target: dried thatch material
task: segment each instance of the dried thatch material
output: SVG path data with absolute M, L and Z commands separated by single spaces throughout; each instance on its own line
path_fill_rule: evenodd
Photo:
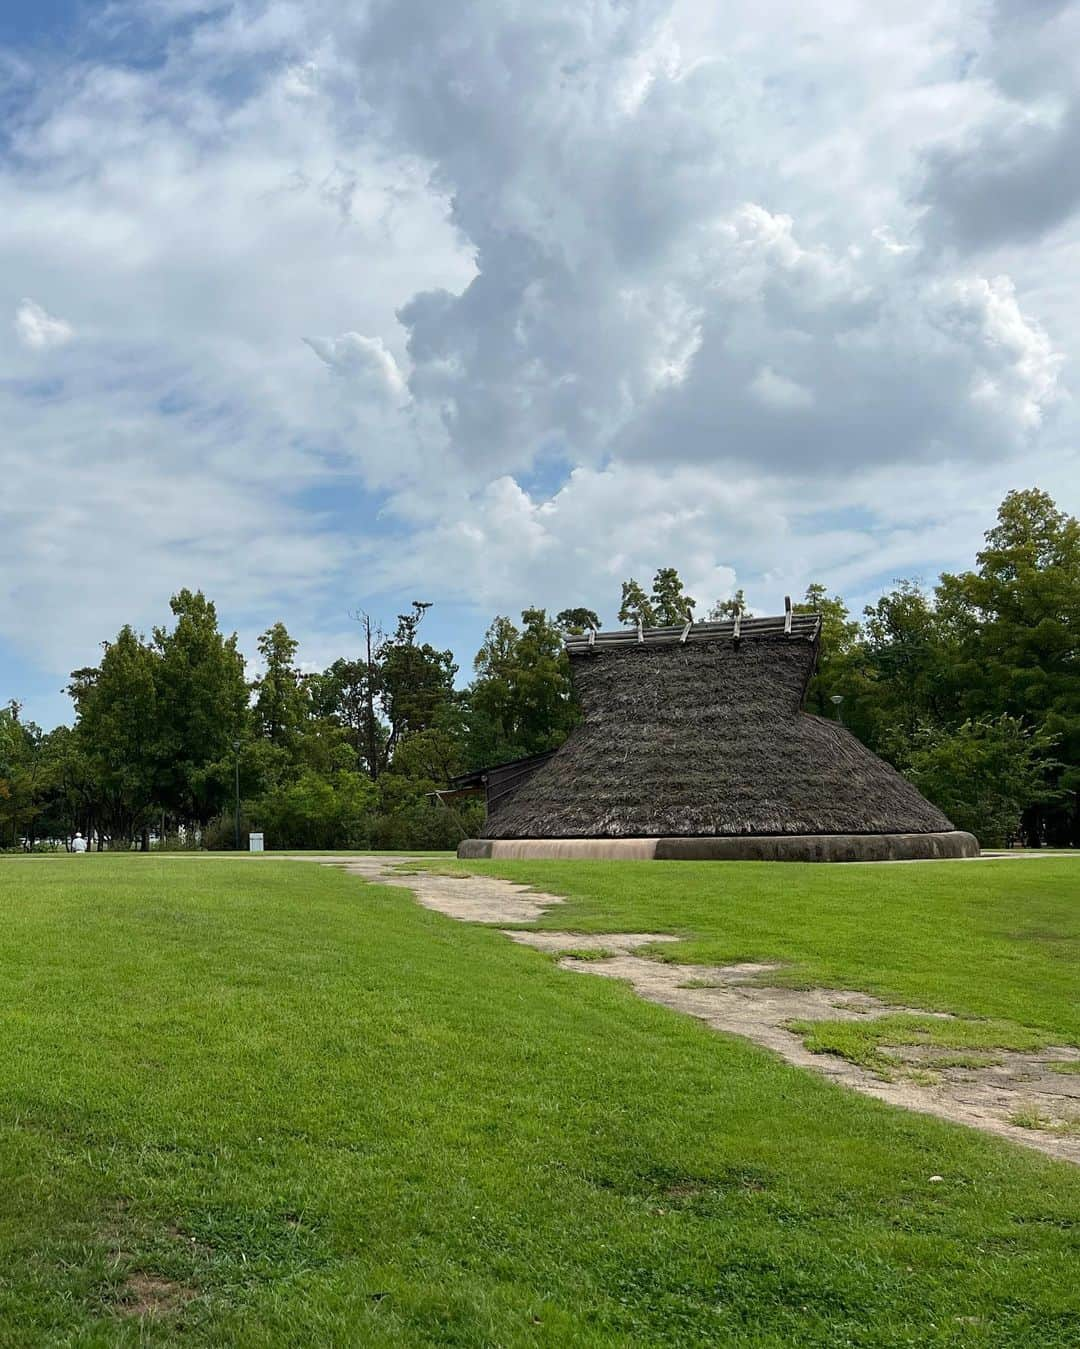
M 838 723 L 802 712 L 802 702 L 817 659 L 819 624 L 815 617 L 796 616 L 785 632 L 785 619 L 743 620 L 738 641 L 730 623 L 696 625 L 684 641 L 682 628 L 603 634 L 566 643 L 584 718 L 562 747 L 490 802 L 486 834 L 489 839 L 689 836 L 937 833 L 953 829 L 946 817 Z

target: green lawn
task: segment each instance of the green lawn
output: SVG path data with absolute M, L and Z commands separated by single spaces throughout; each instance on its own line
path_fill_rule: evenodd
M 570 902 L 551 909 L 538 927 L 594 933 L 609 931 L 660 931 L 685 935 L 686 941 L 655 948 L 656 957 L 680 962 L 711 964 L 748 960 L 791 962 L 780 982 L 857 989 L 921 1008 L 1001 1018 L 1054 1032 L 1065 1043 L 1080 1045 L 1080 860 L 1080 856 L 936 864 L 878 865 L 662 863 L 653 865 L 596 861 L 477 862 L 441 864 L 463 872 L 498 874 L 568 898 Z
M 635 997 L 619 983 L 570 974 L 490 930 L 456 923 L 414 905 L 408 894 L 300 862 L 107 856 L 0 861 L 0 1345 L 226 1344 L 251 1345 L 868 1345 L 1075 1346 L 1080 1340 L 1080 1171 L 992 1139 L 862 1098 Z M 547 924 L 584 930 L 674 930 L 694 939 L 675 954 L 699 959 L 769 957 L 798 961 L 800 975 L 1078 1035 L 1076 958 L 1079 867 L 1066 862 L 854 868 L 578 863 L 468 864 L 529 879 L 575 896 Z M 160 1309 L 139 1319 L 138 1297 Z

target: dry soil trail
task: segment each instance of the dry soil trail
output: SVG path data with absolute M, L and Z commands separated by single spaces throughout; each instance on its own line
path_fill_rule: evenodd
M 624 980 L 643 998 L 697 1018 L 716 1030 L 743 1037 L 780 1055 L 783 1059 L 871 1097 L 995 1134 L 1060 1159 L 1080 1164 L 1080 1135 L 1063 1131 L 1080 1120 L 1080 1073 L 1056 1071 L 1054 1065 L 1080 1063 L 1080 1049 L 1062 1047 L 1030 1052 L 993 1051 L 996 1062 L 981 1067 L 938 1067 L 926 1072 L 928 1049 L 914 1045 L 889 1048 L 903 1065 L 891 1081 L 833 1054 L 811 1053 L 787 1025 L 796 1020 L 861 1020 L 921 1009 L 886 1004 L 862 992 L 839 989 L 789 989 L 762 982 L 775 965 L 694 966 L 661 962 L 636 953 L 643 947 L 678 939 L 659 933 L 581 933 L 511 930 L 504 933 L 512 941 L 550 953 L 597 953 L 594 957 L 563 954 L 559 967 L 577 973 Z M 424 859 L 396 856 L 346 859 L 329 857 L 316 859 L 373 882 L 409 889 L 421 905 L 459 920 L 494 925 L 531 923 L 562 899 L 492 876 L 458 876 L 424 870 Z M 1047 1128 L 1028 1128 L 1013 1122 L 1017 1114 L 1041 1121 Z

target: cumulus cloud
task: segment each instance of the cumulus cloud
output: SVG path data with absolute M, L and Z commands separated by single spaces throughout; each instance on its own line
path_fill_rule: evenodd
M 400 401 L 407 393 L 405 381 L 394 357 L 387 349 L 380 338 L 370 338 L 354 332 L 347 332 L 336 338 L 319 337 L 305 338 L 306 343 L 321 360 L 335 372 L 353 382 L 360 388 L 378 398 Z
M 390 550 L 377 564 L 384 584 L 405 587 L 423 584 L 451 556 L 455 567 L 443 582 L 449 597 L 478 599 L 485 607 L 511 609 L 536 601 L 557 608 L 584 603 L 613 619 L 612 604 L 626 575 L 649 578 L 664 559 L 677 558 L 691 593 L 707 601 L 733 593 L 737 572 L 715 556 L 716 531 L 723 530 L 729 544 L 756 570 L 763 554 L 754 541 L 762 527 L 780 537 L 788 530 L 782 507 L 760 482 L 704 478 L 698 471 L 617 465 L 605 469 L 577 468 L 551 496 L 527 491 L 513 477 L 501 476 L 474 493 L 446 493 L 405 550 Z
M 1058 378 L 1065 355 L 1055 351 L 1045 331 L 1022 314 L 1017 303 L 1014 284 L 1006 276 L 991 279 L 969 278 L 955 280 L 937 291 L 939 324 L 966 342 L 975 355 L 971 394 L 972 403 L 989 407 L 993 416 L 1002 417 L 1021 431 L 1039 426 L 1046 410 L 1059 397 Z
M 98 580 L 79 612 L 79 630 L 96 635 L 154 616 L 176 584 L 206 584 L 261 623 L 299 609 L 314 641 L 352 607 L 418 594 L 462 603 L 468 624 L 529 601 L 605 603 L 623 576 L 674 562 L 704 603 L 743 583 L 761 608 L 814 577 L 860 590 L 900 570 L 958 563 L 1004 490 L 1033 478 L 1076 490 L 1070 358 L 1080 344 L 1080 322 L 1066 298 L 1080 277 L 1080 252 L 1068 238 L 1075 211 L 1076 3 L 886 2 L 859 16 L 834 1 L 594 0 L 472 0 L 458 8 L 413 0 L 246 0 L 210 7 L 187 0 L 119 1 L 102 19 L 110 41 L 77 57 L 19 57 L 19 99 L 0 148 L 0 257 L 28 300 L 0 339 L 1 474 L 20 494 L 0 501 L 0 632 L 66 665 L 66 591 L 76 558 L 90 559 Z M 80 336 L 39 302 L 71 295 Z
M 769 407 L 794 411 L 809 408 L 814 403 L 813 392 L 806 387 L 765 365 L 760 368 L 749 386 L 751 394 L 760 402 Z
M 1073 0 L 1042 0 L 1038 3 L 997 0 L 990 29 L 976 51 L 970 75 L 984 86 L 986 97 L 981 116 L 946 131 L 923 149 L 920 199 L 928 208 L 926 227 L 930 239 L 972 251 L 1035 240 L 1063 225 L 1080 207 L 1080 66 L 1075 57 L 1080 45 L 1080 6 Z
M 620 463 L 601 469 L 577 468 L 556 492 L 529 491 L 507 475 L 474 492 L 449 491 L 418 513 L 415 500 L 399 504 L 409 546 L 383 548 L 370 562 L 377 585 L 403 593 L 430 586 L 431 576 L 442 573 L 441 598 L 480 604 L 481 613 L 514 613 L 527 603 L 542 603 L 554 610 L 576 603 L 596 609 L 605 625 L 615 625 L 621 581 L 631 575 L 647 581 L 658 567 L 675 562 L 702 611 L 744 587 L 751 608 L 760 613 L 778 611 L 786 594 L 801 596 L 810 580 L 821 580 L 845 596 L 856 614 L 899 576 L 934 581 L 937 570 L 968 568 L 1001 497 L 1001 467 L 943 461 L 913 470 L 906 464 L 885 465 L 823 481 L 811 464 L 803 474 L 770 475 Z M 1063 453 L 1044 460 L 1039 480 L 1067 498 L 1080 488 L 1075 458 Z M 1013 462 L 1004 481 L 1027 482 L 1025 466 Z
M 74 337 L 74 331 L 70 323 L 47 312 L 41 305 L 30 299 L 23 299 L 16 309 L 14 320 L 14 329 L 19 342 L 26 348 L 36 351 L 44 351 L 64 345 Z
M 1044 109 L 1013 106 L 1005 109 L 959 144 L 947 144 L 928 150 L 922 197 L 934 210 L 933 232 L 972 250 L 1010 241 L 1033 240 L 1062 223 L 1080 206 L 1080 92 L 1062 108 Z
M 990 282 L 971 276 L 931 279 L 919 266 L 892 255 L 803 245 L 790 219 L 749 204 L 716 224 L 710 262 L 712 283 L 701 299 L 703 336 L 688 377 L 678 387 L 659 392 L 628 421 L 617 442 L 622 455 L 648 462 L 666 441 L 675 443 L 682 461 L 730 461 L 795 472 L 812 462 L 824 473 L 857 465 L 926 461 L 943 455 L 1005 457 L 1019 450 L 1057 397 L 1062 358 L 1039 325 L 1023 314 L 1007 277 Z
M 701 125 L 739 126 L 742 100 L 760 93 L 753 61 L 735 72 L 722 46 L 692 53 L 678 42 L 678 13 L 660 4 L 629 8 L 601 5 L 602 23 L 584 25 L 575 6 L 557 7 L 542 25 L 515 8 L 501 21 L 505 43 L 495 50 L 439 12 L 378 13 L 356 39 L 359 51 L 386 64 L 373 76 L 381 110 L 412 149 L 435 157 L 452 193 L 454 218 L 477 246 L 478 274 L 464 290 L 421 292 L 399 312 L 408 334 L 411 394 L 437 413 L 453 449 L 475 469 L 521 471 L 568 444 L 579 461 L 597 463 L 614 452 L 637 460 L 742 461 L 789 467 L 810 456 L 823 465 L 980 452 L 1000 456 L 1014 452 L 1054 391 L 1016 352 L 1017 370 L 1007 374 L 976 332 L 939 323 L 937 288 L 949 270 L 894 237 L 882 220 L 861 220 L 846 198 L 841 219 L 821 227 L 829 208 L 794 159 L 782 189 L 789 199 L 813 201 L 817 226 L 800 226 L 792 214 L 740 196 L 744 182 L 775 196 L 782 184 L 764 158 L 748 163 L 744 147 L 755 134 L 771 144 L 768 116 L 741 135 L 702 136 Z M 1013 389 L 1027 414 L 1003 421 L 983 392 L 991 385 Z M 468 83 L 451 78 L 450 65 L 470 68 Z M 940 52 L 927 46 L 925 80 Z M 544 57 L 551 43 L 561 47 L 562 63 Z M 929 102 L 944 103 L 941 80 Z M 916 95 L 905 88 L 906 114 Z

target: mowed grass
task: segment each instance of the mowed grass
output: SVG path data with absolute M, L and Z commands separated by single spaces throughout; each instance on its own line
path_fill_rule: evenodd
M 103 856 L 0 862 L 0 1345 L 29 1345 L 854 1345 L 1074 1346 L 1080 1339 L 1080 1171 L 992 1139 L 859 1097 L 638 998 L 622 985 L 569 973 L 488 929 L 454 922 L 417 906 L 407 894 L 304 862 Z M 799 957 L 807 974 L 827 968 L 936 987 L 933 971 L 895 951 L 897 895 L 937 887 L 939 930 L 957 909 L 952 965 L 972 960 L 965 916 L 978 908 L 966 867 L 867 870 L 628 865 L 527 868 L 528 878 L 577 891 L 553 925 L 683 930 L 715 955 Z M 1039 865 L 999 865 L 1016 877 L 1012 931 L 1053 921 Z M 1017 953 L 1013 994 L 986 992 L 1018 1009 L 1030 960 L 1054 982 L 1057 942 L 999 934 Z M 882 885 L 892 890 L 894 916 L 881 934 Z M 938 1001 L 967 988 L 959 974 Z
M 854 989 L 920 1009 L 1002 1019 L 1049 1032 L 1061 1043 L 1080 1045 L 1080 854 L 1064 857 L 886 865 L 658 863 L 587 861 L 476 862 L 440 864 L 460 871 L 501 875 L 568 898 L 548 911 L 538 926 L 583 933 L 650 931 L 675 933 L 686 939 L 654 948 L 657 959 L 709 965 L 743 961 L 782 961 L 787 968 L 768 975 L 767 982 Z

